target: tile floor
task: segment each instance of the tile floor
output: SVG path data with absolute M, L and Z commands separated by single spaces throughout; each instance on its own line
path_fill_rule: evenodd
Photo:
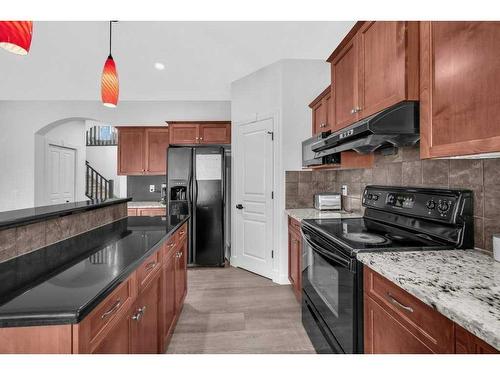
M 276 284 L 267 279 L 238 268 L 228 267 L 226 268 L 207 268 L 189 269 L 188 274 L 188 292 L 182 312 L 167 352 L 169 353 L 315 353 L 312 345 L 301 323 L 300 305 L 296 300 L 290 286 Z

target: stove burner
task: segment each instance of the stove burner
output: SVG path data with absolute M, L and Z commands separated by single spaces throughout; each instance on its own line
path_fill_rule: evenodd
M 352 232 L 350 233 L 346 233 L 342 234 L 343 237 L 351 241 L 368 244 L 386 244 L 391 242 L 390 240 L 384 237 L 377 235 L 368 233 L 364 233 Z

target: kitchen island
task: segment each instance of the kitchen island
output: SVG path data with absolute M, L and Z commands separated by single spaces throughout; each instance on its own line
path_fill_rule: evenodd
M 166 217 L 133 217 L 125 218 L 15 258 L 0 264 L 0 353 L 151 353 L 164 352 L 182 305 L 186 292 L 187 215 Z

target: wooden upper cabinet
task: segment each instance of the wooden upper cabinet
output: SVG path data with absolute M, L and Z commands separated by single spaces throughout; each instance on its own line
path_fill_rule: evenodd
M 378 21 L 376 22 L 367 22 L 363 25 L 358 34 L 359 57 L 358 72 L 358 91 L 359 95 L 358 106 L 361 110 L 358 114 L 359 118 L 364 118 L 404 100 L 418 100 L 418 22 L 412 22 L 394 21 L 390 22 Z
M 118 175 L 140 175 L 144 174 L 145 168 L 144 158 L 145 148 L 145 138 L 144 129 L 140 128 L 124 127 L 118 129 Z
M 169 145 L 169 129 L 166 127 L 117 127 L 118 131 L 118 175 L 162 175 L 166 173 L 166 161 L 167 149 Z
M 213 122 L 169 122 L 170 136 L 170 144 L 177 145 L 187 144 L 191 145 L 198 144 L 231 144 L 231 126 L 230 122 L 222 121 L 215 121 Z
M 167 150 L 169 146 L 169 128 L 146 128 L 145 132 L 146 144 L 146 156 L 145 160 L 146 164 L 146 174 L 165 174 L 167 170 Z
M 358 75 L 357 64 L 358 56 L 356 38 L 353 38 L 338 54 L 331 63 L 331 70 L 332 84 L 335 88 L 334 93 L 333 113 L 332 130 L 339 130 L 351 124 L 357 120 L 357 114 L 355 110 L 357 107 L 357 73 Z
M 373 21 L 371 22 L 358 22 L 355 26 L 333 53 L 328 60 L 331 64 L 333 93 L 333 130 L 338 130 L 404 100 L 418 100 L 419 94 L 418 86 L 419 22 L 389 21 Z
M 496 152 L 500 151 L 500 87 L 500 50 L 499 46 L 500 34 L 500 22 L 421 22 L 420 31 L 421 58 L 420 65 L 420 99 L 421 157 L 425 158 L 455 156 Z
M 170 144 L 178 145 L 181 144 L 197 144 L 199 137 L 199 123 L 169 123 L 170 137 Z
M 211 124 L 207 123 L 208 124 L 200 124 L 199 129 L 199 143 L 204 144 L 231 144 L 231 128 L 230 123 L 215 123 Z
M 329 86 L 319 95 L 309 105 L 312 111 L 312 131 L 313 135 L 318 133 L 327 131 L 332 129 L 331 124 L 332 117 L 331 116 L 331 107 L 332 103 L 331 98 L 331 86 Z

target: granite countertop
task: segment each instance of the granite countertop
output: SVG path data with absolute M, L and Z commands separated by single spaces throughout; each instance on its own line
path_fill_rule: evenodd
M 302 208 L 298 209 L 285 209 L 286 214 L 299 221 L 299 222 L 305 219 L 319 219 L 338 218 L 361 217 L 363 216 L 361 212 L 334 211 L 323 211 L 313 208 Z
M 128 277 L 151 253 L 155 251 L 162 241 L 180 227 L 190 216 L 181 216 L 159 217 L 129 217 L 21 256 L 0 264 L 0 327 L 64 324 L 74 324 L 79 322 L 107 296 L 117 285 Z
M 38 222 L 52 218 L 100 208 L 115 204 L 124 203 L 130 201 L 132 198 L 113 198 L 105 200 L 91 200 L 68 203 L 36 207 L 29 208 L 10 211 L 0 212 L 0 229 L 5 229 Z
M 129 201 L 127 205 L 128 208 L 166 208 L 166 205 L 163 204 L 157 201 Z
M 492 257 L 475 250 L 442 250 L 438 251 L 360 253 L 356 256 L 360 261 L 419 299 L 494 347 L 500 351 L 500 263 L 495 261 Z

